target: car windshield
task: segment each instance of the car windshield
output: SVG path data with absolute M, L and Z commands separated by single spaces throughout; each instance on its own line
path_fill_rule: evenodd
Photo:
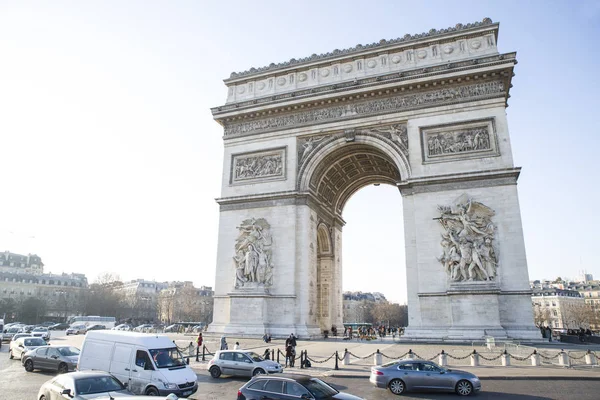
M 165 349 L 151 349 L 150 354 L 158 368 L 166 368 L 177 367 L 186 365 L 182 355 L 176 348 L 167 348 Z
M 399 363 L 399 361 L 397 360 L 393 361 L 392 361 L 382 365 L 382 367 L 388 367 L 393 366 Z
M 324 382 L 318 379 L 314 378 L 308 381 L 303 383 L 303 386 L 307 388 L 317 400 L 321 399 L 325 399 L 338 393 L 338 391 Z
M 43 339 L 39 338 L 26 338 L 28 339 L 24 339 L 24 345 L 29 347 L 30 346 L 41 346 L 46 345 L 45 341 Z
M 247 352 L 246 354 L 255 362 L 260 362 L 265 360 L 261 357 L 261 356 L 256 353 L 252 352 Z
M 62 347 L 57 349 L 59 353 L 63 356 L 77 356 L 80 354 L 80 350 L 74 347 Z
M 118 380 L 111 376 L 99 376 L 97 377 L 88 377 L 77 379 L 75 382 L 76 395 L 84 395 L 91 394 L 125 390 L 125 388 Z
M 43 327 L 38 327 L 34 329 L 33 332 L 43 332 L 47 331 L 47 329 Z

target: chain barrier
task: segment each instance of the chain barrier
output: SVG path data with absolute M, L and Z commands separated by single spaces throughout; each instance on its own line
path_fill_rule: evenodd
M 321 364 L 325 363 L 335 357 L 335 353 L 334 352 L 331 356 L 323 360 L 319 361 L 312 358 L 308 356 L 307 355 L 307 359 L 314 363 Z
M 525 361 L 529 360 L 532 355 L 537 354 L 533 352 L 528 355 L 529 356 L 522 357 L 511 355 L 509 354 L 510 357 L 515 360 L 520 361 Z
M 495 357 L 489 357 L 489 358 L 484 356 L 480 353 L 477 353 L 481 359 L 488 361 L 493 361 L 497 360 L 502 357 L 503 353 L 501 353 Z
M 568 357 L 571 359 L 577 360 L 581 360 L 581 359 L 585 358 L 586 354 L 584 354 L 580 357 L 578 357 L 572 356 L 569 352 Z
M 545 356 L 545 355 L 541 353 L 537 353 L 542 359 L 550 361 L 559 357 L 560 355 L 560 353 L 557 354 L 553 356 Z
M 340 358 L 339 354 L 337 358 L 339 361 L 343 361 L 344 360 L 344 356 L 343 354 Z
M 454 360 L 463 360 L 469 358 L 472 354 L 471 352 L 463 357 L 457 357 L 453 356 L 448 353 L 445 353 L 447 357 L 448 357 Z
M 439 353 L 430 358 L 426 359 L 428 361 L 432 361 L 437 358 L 440 354 L 441 354 L 443 353 Z
M 204 346 L 205 354 L 213 356 L 216 354 L 210 352 L 206 346 Z
M 360 357 L 350 352 L 348 352 L 349 355 L 354 357 L 358 359 L 366 359 L 371 357 L 376 354 L 378 353 L 376 352 L 374 352 L 366 356 L 362 357 Z

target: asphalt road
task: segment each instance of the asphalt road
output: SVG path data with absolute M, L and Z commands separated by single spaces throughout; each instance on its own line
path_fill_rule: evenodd
M 559 399 L 595 400 L 600 398 L 600 381 L 572 380 L 503 380 L 482 380 L 483 391 L 477 394 L 472 398 L 481 399 L 526 400 Z M 37 372 L 29 373 L 24 370 L 19 360 L 8 360 L 8 344 L 4 343 L 0 351 L 0 399 L 23 400 L 35 400 L 40 386 L 55 375 L 51 373 Z M 236 399 L 237 391 L 247 380 L 242 378 L 229 378 L 211 379 L 207 372 L 199 372 L 198 377 L 200 391 L 191 397 L 200 400 L 215 400 Z M 399 399 L 388 391 L 373 387 L 366 378 L 322 378 L 339 389 L 370 400 Z M 401 399 L 457 399 L 456 394 L 432 393 L 411 393 L 402 396 Z M 59 337 L 60 333 L 53 333 L 53 337 Z

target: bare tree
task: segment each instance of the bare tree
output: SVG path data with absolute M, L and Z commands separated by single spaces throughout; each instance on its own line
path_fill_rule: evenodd
M 551 318 L 551 314 L 549 309 L 547 308 L 543 308 L 537 305 L 535 306 L 534 307 L 534 323 L 538 328 L 544 326 L 550 326 Z
M 589 328 L 596 318 L 596 316 L 591 306 L 583 302 L 579 303 L 568 303 L 563 306 L 563 322 L 568 329 Z

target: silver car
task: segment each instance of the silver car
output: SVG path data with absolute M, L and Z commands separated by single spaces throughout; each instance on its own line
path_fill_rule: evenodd
M 31 336 L 36 337 L 40 337 L 46 341 L 50 341 L 50 331 L 45 327 L 37 327 L 32 330 L 31 335 Z
M 24 354 L 29 351 L 37 348 L 41 346 L 45 346 L 48 344 L 41 338 L 37 338 L 29 336 L 21 337 L 15 340 L 11 341 L 9 349 L 9 358 L 12 359 L 15 357 L 22 359 Z
M 446 369 L 432 362 L 419 360 L 406 359 L 404 360 L 397 360 L 371 369 L 370 382 L 376 386 L 382 388 L 388 388 L 394 394 L 399 395 L 410 390 L 423 390 L 456 392 L 458 395 L 467 396 L 477 391 L 481 390 L 481 383 L 478 377 L 471 373 L 465 371 Z
M 97 371 L 83 371 L 64 374 L 53 378 L 43 384 L 40 389 L 37 396 L 38 400 L 68 399 L 77 400 L 104 398 L 108 397 L 113 398 L 128 397 L 132 395 L 119 380 L 107 372 Z
M 23 355 L 22 360 L 22 364 L 27 372 L 31 372 L 35 369 L 57 371 L 60 373 L 66 373 L 70 371 L 75 371 L 79 357 L 80 350 L 74 347 L 61 345 L 54 345 L 52 346 L 44 346 L 28 352 Z
M 222 375 L 252 376 L 269 373 L 270 374 L 283 372 L 283 368 L 279 363 L 264 359 L 255 352 L 242 350 L 224 350 L 215 352 L 215 355 L 208 365 L 208 370 L 212 378 L 218 378 Z

